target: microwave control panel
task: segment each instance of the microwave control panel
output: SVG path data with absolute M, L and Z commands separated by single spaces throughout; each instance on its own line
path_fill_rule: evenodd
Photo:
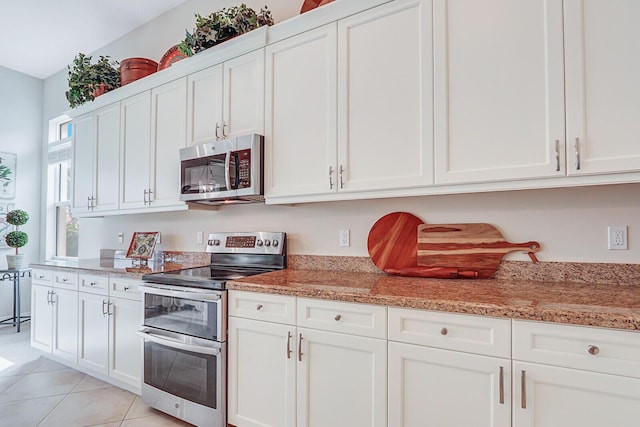
M 238 179 L 238 184 L 236 188 L 247 188 L 251 186 L 251 149 L 247 149 L 243 150 L 237 151 L 235 153 L 237 157 Z

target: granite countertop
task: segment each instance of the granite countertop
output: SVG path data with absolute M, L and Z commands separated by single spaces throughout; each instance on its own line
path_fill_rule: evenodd
M 196 261 L 192 262 L 159 262 L 149 261 L 147 266 L 135 266 L 132 259 L 108 258 L 97 258 L 95 259 L 82 259 L 71 261 L 46 261 L 29 264 L 33 268 L 50 268 L 66 271 L 89 274 L 101 274 L 122 277 L 126 277 L 139 279 L 144 274 L 164 272 L 203 266 L 208 264 Z
M 285 269 L 280 271 L 262 274 L 228 282 L 228 289 L 240 290 L 392 306 L 530 320 L 635 330 L 640 330 L 640 284 L 612 285 L 541 281 L 488 279 L 484 280 L 432 279 L 392 276 L 384 274 Z

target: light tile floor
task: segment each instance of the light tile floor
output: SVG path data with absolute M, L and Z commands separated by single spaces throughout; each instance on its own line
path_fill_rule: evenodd
M 18 334 L 12 326 L 0 326 L 0 427 L 79 427 L 90 426 L 113 427 L 166 427 L 190 425 L 151 408 L 144 404 L 138 396 L 46 358 L 38 351 L 30 347 L 29 338 L 29 322 L 22 324 L 22 331 Z

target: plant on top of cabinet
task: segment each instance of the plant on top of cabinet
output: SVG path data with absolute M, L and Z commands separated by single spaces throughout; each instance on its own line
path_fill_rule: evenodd
M 92 57 L 79 53 L 75 58 L 72 65 L 68 65 L 68 78 L 69 90 L 64 93 L 72 109 L 88 101 L 92 101 L 101 94 L 120 87 L 120 76 L 119 65 L 117 61 L 110 61 L 110 57 L 101 55 L 97 63 L 91 64 Z
M 195 15 L 196 19 L 196 26 L 191 34 L 186 30 L 186 37 L 178 46 L 179 51 L 185 55 L 190 56 L 209 48 L 234 37 L 245 33 L 265 25 L 273 25 L 274 23 L 271 13 L 267 6 L 261 9 L 259 13 L 243 4 L 236 6 L 221 9 L 207 16 Z
M 13 210 L 6 213 L 5 221 L 15 227 L 14 230 L 6 234 L 5 239 L 7 245 L 15 249 L 15 255 L 7 255 L 7 264 L 9 269 L 19 269 L 23 267 L 24 263 L 24 255 L 18 253 L 19 248 L 25 246 L 28 241 L 28 235 L 24 231 L 20 231 L 18 227 L 27 223 L 29 216 L 24 210 Z

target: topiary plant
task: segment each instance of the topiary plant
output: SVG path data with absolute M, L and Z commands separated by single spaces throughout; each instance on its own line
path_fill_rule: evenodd
M 5 240 L 8 246 L 15 248 L 17 256 L 18 254 L 18 249 L 26 245 L 28 241 L 28 237 L 27 233 L 18 230 L 18 227 L 27 223 L 29 216 L 24 210 L 12 210 L 7 213 L 5 221 L 15 227 L 15 230 L 10 232 L 5 236 Z

